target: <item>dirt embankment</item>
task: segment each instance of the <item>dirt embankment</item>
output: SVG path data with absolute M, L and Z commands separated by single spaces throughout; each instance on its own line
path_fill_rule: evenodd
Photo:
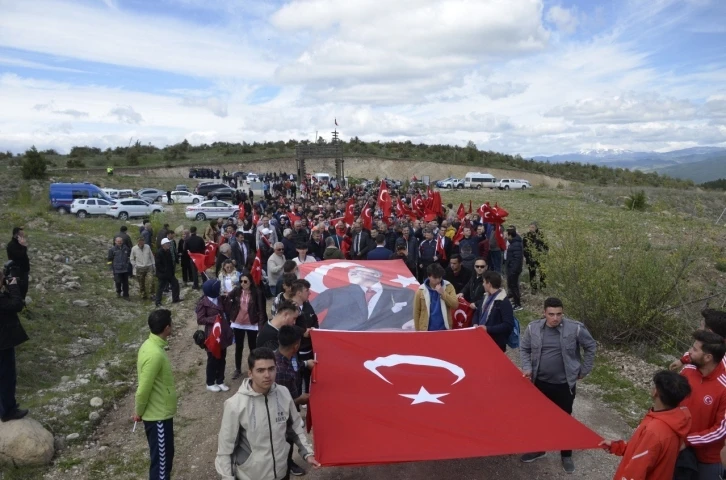
M 346 176 L 370 179 L 387 177 L 401 180 L 410 179 L 414 176 L 420 179 L 427 174 L 432 181 L 443 179 L 452 176 L 462 179 L 468 171 L 479 171 L 492 174 L 497 178 L 512 178 L 525 179 L 535 186 L 555 187 L 559 184 L 566 186 L 572 182 L 536 173 L 497 169 L 489 169 L 482 167 L 475 168 L 471 166 L 446 164 L 427 161 L 403 160 L 394 160 L 366 157 L 361 158 L 351 157 L 345 159 L 345 172 Z M 252 171 L 258 173 L 278 171 L 294 172 L 296 168 L 295 158 L 236 163 L 221 163 L 215 166 L 205 165 L 207 167 L 231 171 Z M 151 177 L 181 177 L 188 178 L 189 166 L 168 168 L 164 167 L 133 170 L 124 169 L 120 174 L 136 174 Z M 306 168 L 308 173 L 320 172 L 335 173 L 334 159 L 307 159 Z

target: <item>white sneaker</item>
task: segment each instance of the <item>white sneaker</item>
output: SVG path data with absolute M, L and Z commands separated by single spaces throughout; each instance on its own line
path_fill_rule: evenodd
M 207 385 L 206 389 L 211 392 L 220 392 L 221 390 L 220 386 L 216 385 Z
M 230 389 L 231 388 L 224 384 L 218 384 L 220 385 L 216 385 L 220 391 L 225 392 L 229 391 Z

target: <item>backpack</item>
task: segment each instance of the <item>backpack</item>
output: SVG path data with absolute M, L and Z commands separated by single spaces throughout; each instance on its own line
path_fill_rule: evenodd
M 520 324 L 518 320 L 515 315 L 514 320 L 514 327 L 507 340 L 507 346 L 514 349 L 519 348 L 520 344 Z

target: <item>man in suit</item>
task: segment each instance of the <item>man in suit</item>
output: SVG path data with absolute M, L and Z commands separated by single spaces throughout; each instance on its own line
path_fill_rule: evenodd
M 365 267 L 356 266 L 347 271 L 350 285 L 328 289 L 319 294 L 311 303 L 314 309 L 318 314 L 327 311 L 321 328 L 339 330 L 352 330 L 401 329 L 412 320 L 414 292 L 408 288 L 394 288 L 382 285 L 380 281 L 382 273 L 376 269 Z
M 351 250 L 353 259 L 360 260 L 367 258 L 368 253 L 374 246 L 370 245 L 370 236 L 362 227 L 360 220 L 356 220 L 353 226 L 353 240 Z
M 204 254 L 206 246 L 204 240 L 197 235 L 197 226 L 190 226 L 190 236 L 186 239 L 185 246 L 187 253 L 197 253 Z M 199 279 L 199 273 L 194 263 L 191 262 L 192 279 L 193 283 L 193 290 L 200 290 Z
M 230 243 L 232 250 L 232 259 L 235 260 L 237 271 L 241 272 L 245 271 L 249 272 L 254 261 L 255 253 L 251 252 L 250 248 L 244 240 L 244 233 L 240 231 L 237 231 L 235 241 Z
M 376 243 L 376 248 L 368 252 L 367 256 L 367 260 L 389 260 L 393 253 L 390 249 L 386 248 L 386 236 L 380 232 L 375 239 Z

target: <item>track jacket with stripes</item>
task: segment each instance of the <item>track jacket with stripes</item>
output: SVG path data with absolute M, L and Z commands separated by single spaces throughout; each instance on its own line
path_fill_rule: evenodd
M 700 463 L 711 464 L 720 463 L 720 451 L 726 438 L 726 371 L 722 362 L 719 362 L 715 369 L 707 376 L 703 376 L 695 365 L 686 365 L 680 373 L 687 378 L 692 392 L 680 405 L 689 408 L 692 418 L 692 425 L 686 440 L 686 444 L 693 447 L 697 458 Z

